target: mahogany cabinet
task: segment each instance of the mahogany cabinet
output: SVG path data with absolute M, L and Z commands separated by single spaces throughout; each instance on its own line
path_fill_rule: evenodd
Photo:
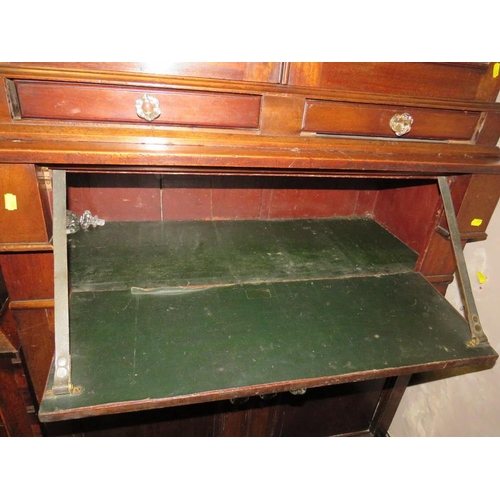
M 36 415 L 35 406 L 33 402 L 34 398 L 19 349 L 19 340 L 16 333 L 16 325 L 11 311 L 7 308 L 8 302 L 3 300 L 0 309 L 0 437 L 11 436 L 41 436 L 41 427 Z M 2 293 L 1 297 L 6 298 Z
M 9 310 L 16 320 L 16 337 L 44 435 L 278 436 L 385 435 L 412 373 L 493 365 L 498 356 L 483 333 L 472 302 L 465 319 L 442 297 L 457 270 L 463 270 L 461 249 L 467 242 L 486 238 L 487 225 L 500 196 L 499 153 L 500 119 L 498 63 L 168 63 L 13 63 L 0 65 L 0 175 L 2 198 L 0 225 L 0 262 L 9 295 Z M 80 215 L 87 209 L 104 220 L 104 225 L 66 234 L 66 209 Z M 466 297 L 470 299 L 470 288 L 462 276 Z

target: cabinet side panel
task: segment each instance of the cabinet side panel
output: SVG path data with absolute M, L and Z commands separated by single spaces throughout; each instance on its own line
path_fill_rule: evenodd
M 38 401 L 40 402 L 43 395 L 54 353 L 54 318 L 53 309 L 35 309 L 31 310 L 17 310 L 13 312 L 18 326 L 18 333 L 21 341 L 22 351 L 28 368 L 30 379 Z
M 457 219 L 461 233 L 472 234 L 485 232 L 499 199 L 500 193 L 500 176 L 492 175 L 472 175 L 466 195 L 464 198 L 457 215 Z
M 5 435 L 13 437 L 27 437 L 39 435 L 39 430 L 33 415 L 28 415 L 26 404 L 27 394 L 27 389 L 22 371 L 21 364 L 12 364 L 11 359 L 4 359 L 0 358 L 0 421 L 5 427 Z
M 48 242 L 49 234 L 44 214 L 37 175 L 34 165 L 2 164 L 0 170 L 0 243 Z
M 53 256 L 51 252 L 41 253 L 14 253 L 0 254 L 0 263 L 7 287 L 10 301 L 16 301 L 46 299 L 52 299 L 54 294 L 53 285 L 54 268 L 53 267 Z
M 436 182 L 424 182 L 409 186 L 394 182 L 392 188 L 381 190 L 378 194 L 374 215 L 376 220 L 419 254 L 423 250 L 429 227 L 435 215 L 439 198 L 439 193 Z

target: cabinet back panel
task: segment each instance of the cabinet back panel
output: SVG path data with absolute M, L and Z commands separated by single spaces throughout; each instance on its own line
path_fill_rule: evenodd
M 87 209 L 108 221 L 256 220 L 306 218 L 322 218 L 344 216 L 371 216 L 414 250 L 419 252 L 425 247 L 426 235 L 435 213 L 439 196 L 436 182 L 379 179 L 303 178 L 191 176 L 84 174 L 68 174 L 68 207 L 79 214 Z
M 258 177 L 177 176 L 89 174 L 68 175 L 69 208 L 78 213 L 88 209 L 105 219 L 114 221 L 173 220 L 210 220 L 303 218 L 365 215 L 373 213 L 376 194 L 374 181 L 365 180 L 357 181 L 343 179 L 305 179 Z

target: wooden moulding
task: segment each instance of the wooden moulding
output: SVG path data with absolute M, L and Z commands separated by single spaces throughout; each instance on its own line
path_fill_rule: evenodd
M 199 174 L 256 175 L 320 176 L 337 175 L 383 175 L 404 176 L 467 173 L 483 173 L 496 174 L 500 172 L 499 149 L 452 151 L 446 155 L 446 148 L 422 152 L 409 147 L 392 149 L 391 144 L 383 145 L 378 144 L 375 151 L 369 149 L 369 145 L 359 141 L 329 143 L 327 138 L 314 144 L 317 148 L 286 147 L 274 148 L 269 144 L 238 146 L 153 144 L 88 143 L 84 146 L 78 142 L 59 141 L 55 142 L 26 142 L 0 141 L 0 156 L 4 162 L 27 161 L 44 164 L 63 165 L 69 171 L 92 171 L 94 165 L 101 170 L 103 165 L 116 172 L 179 173 Z M 326 149 L 319 149 L 321 144 Z
M 231 174 L 230 169 L 271 170 L 306 175 L 316 175 L 331 170 L 340 171 L 422 173 L 498 172 L 499 156 L 495 147 L 485 150 L 480 147 L 461 150 L 455 145 L 444 142 L 421 144 L 403 139 L 392 141 L 350 141 L 336 138 L 300 137 L 301 129 L 325 132 L 385 135 L 378 124 L 375 131 L 365 130 L 366 120 L 353 119 L 356 130 L 337 128 L 338 116 L 335 112 L 335 127 L 319 128 L 307 123 L 306 103 L 365 110 L 389 110 L 412 109 L 424 117 L 415 124 L 415 137 L 475 141 L 492 146 L 498 134 L 499 104 L 488 101 L 490 93 L 485 91 L 483 77 L 489 70 L 487 65 L 457 64 L 453 65 L 427 64 L 375 65 L 381 77 L 395 70 L 407 84 L 414 86 L 415 79 L 405 80 L 416 71 L 427 78 L 431 96 L 435 90 L 458 93 L 439 97 L 397 95 L 400 82 L 393 76 L 387 84 L 397 83 L 395 91 L 389 96 L 388 88 L 349 91 L 361 82 L 357 78 L 341 91 L 328 88 L 331 75 L 341 77 L 346 65 L 313 63 L 270 64 L 216 65 L 212 68 L 245 79 L 261 81 L 282 81 L 286 73 L 291 75 L 287 85 L 207 78 L 186 78 L 146 73 L 129 73 L 131 66 L 145 72 L 145 65 L 95 65 L 91 67 L 75 63 L 64 65 L 0 65 L 0 73 L 9 83 L 7 92 L 21 98 L 15 118 L 6 120 L 0 130 L 0 161 L 32 161 L 38 163 L 102 164 L 132 166 L 178 167 L 171 172 L 198 167 Z M 173 105 L 183 109 L 178 117 L 168 117 L 169 110 L 160 119 L 179 126 L 163 126 L 155 123 L 111 124 L 106 122 L 127 122 L 139 120 L 132 107 L 124 110 L 119 96 L 132 94 L 136 86 L 165 96 L 174 95 Z M 204 112 L 194 101 L 201 96 L 219 103 L 216 114 L 211 103 Z M 232 96 L 243 103 L 241 110 L 225 101 L 225 96 Z M 239 127 L 231 132 L 200 127 Z M 104 99 L 88 97 L 89 92 L 103 93 Z M 210 69 L 202 66 L 193 72 L 199 76 Z M 51 99 L 39 98 L 29 101 L 38 91 Z M 462 75 L 452 86 L 442 83 Z M 295 88 L 293 75 L 302 74 Z M 315 77 L 326 79 L 319 87 Z M 475 100 L 477 91 L 486 101 Z M 282 76 L 277 78 L 276 69 L 281 67 Z M 369 66 L 360 66 L 361 75 Z M 347 70 L 352 72 L 355 65 L 350 64 Z M 206 113 L 200 122 L 198 113 Z M 482 125 L 474 133 L 478 120 Z M 16 84 L 22 92 L 17 96 Z M 183 105 L 182 96 L 189 96 Z
M 20 310 L 37 309 L 50 309 L 54 307 L 54 299 L 38 299 L 36 300 L 24 300 L 12 301 L 9 305 L 10 309 Z
M 104 68 L 89 71 L 68 65 L 64 68 L 51 68 L 33 65 L 9 64 L 1 63 L 0 68 L 0 75 L 11 81 L 25 81 L 64 82 L 113 85 L 130 87 L 137 86 L 147 86 L 153 91 L 157 89 L 176 89 L 216 91 L 243 93 L 306 96 L 348 102 L 361 102 L 378 104 L 390 101 L 396 104 L 415 105 L 459 109 L 483 110 L 496 108 L 494 102 L 498 88 L 497 80 L 493 80 L 488 91 L 476 93 L 479 82 L 477 78 L 467 89 L 467 82 L 461 89 L 447 84 L 440 88 L 438 93 L 424 92 L 415 93 L 412 89 L 403 93 L 391 92 L 387 85 L 383 88 L 365 88 L 356 85 L 361 81 L 352 80 L 345 85 L 319 85 L 314 82 L 310 85 L 304 82 L 291 79 L 285 84 L 268 83 L 241 79 L 204 78 L 202 74 L 187 76 L 153 74 L 141 71 L 134 73 L 111 70 Z M 415 81 L 421 91 L 422 78 L 411 76 L 410 86 L 415 86 Z M 399 66 L 389 62 L 387 69 L 392 72 Z M 398 89 L 402 87 L 394 80 Z M 442 68 L 438 68 L 438 74 L 442 72 Z M 461 93 L 465 89 L 468 95 Z
M 43 243 L 8 243 L 0 244 L 0 252 L 41 252 L 52 251 L 53 247 L 51 243 L 41 242 Z

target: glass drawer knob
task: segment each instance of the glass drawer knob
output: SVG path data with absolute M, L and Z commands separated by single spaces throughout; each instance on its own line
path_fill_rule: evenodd
M 400 114 L 395 114 L 391 119 L 389 124 L 394 133 L 399 137 L 404 135 L 410 132 L 413 121 L 414 121 L 411 115 L 407 113 Z
M 81 229 L 86 230 L 91 227 L 104 226 L 106 222 L 102 219 L 101 219 L 96 215 L 92 215 L 90 211 L 85 210 L 81 216 L 79 216 L 74 212 L 66 209 L 66 234 L 73 234 L 77 232 Z
M 148 94 L 144 94 L 142 97 L 136 100 L 136 112 L 139 117 L 144 119 L 150 122 L 156 119 L 161 115 L 161 111 L 159 101 L 154 97 Z

